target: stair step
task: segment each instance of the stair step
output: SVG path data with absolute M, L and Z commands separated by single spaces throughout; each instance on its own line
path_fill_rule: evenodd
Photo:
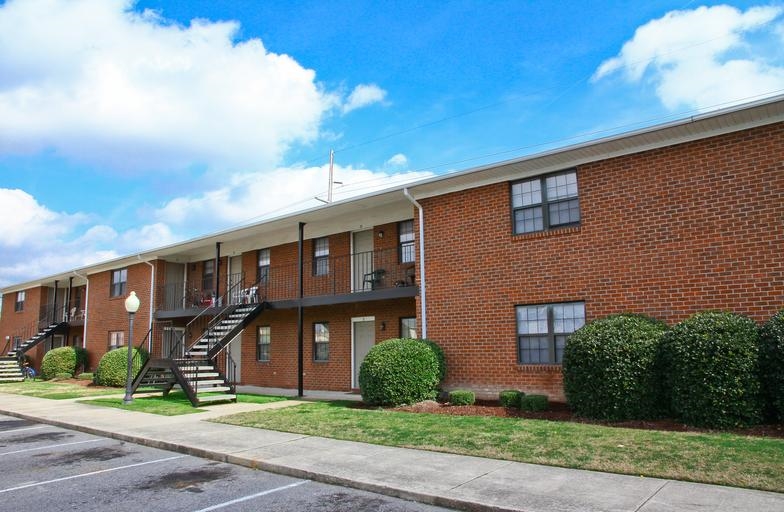
M 0 383 L 20 382 L 24 381 L 24 379 L 21 375 L 17 377 L 0 377 Z
M 232 389 L 228 386 L 208 386 L 204 387 L 200 386 L 197 386 L 197 392 L 202 393 L 220 392 L 221 393 L 228 392 Z
M 214 385 L 224 385 L 227 383 L 222 379 L 214 379 L 210 379 L 200 380 L 196 381 L 197 386 L 201 388 L 202 387 L 206 387 Z
M 216 402 L 221 401 L 236 401 L 236 394 L 219 394 L 221 395 L 216 395 L 198 396 L 197 399 L 199 405 L 206 403 Z
M 198 379 L 196 373 L 185 373 L 183 374 L 186 379 L 190 381 L 196 381 L 196 380 L 200 381 L 203 379 L 219 377 L 221 375 L 216 371 L 207 371 L 203 372 L 198 372 Z

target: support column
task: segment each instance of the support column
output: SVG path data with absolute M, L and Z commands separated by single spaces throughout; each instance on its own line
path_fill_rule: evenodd
M 219 286 L 220 282 L 220 264 L 221 256 L 220 252 L 221 242 L 216 242 L 216 246 L 215 269 L 215 277 L 214 275 L 215 283 L 214 289 L 215 291 L 215 296 L 216 306 L 218 300 L 220 296 Z
M 298 397 L 304 396 L 304 357 L 303 300 L 304 291 L 303 270 L 304 265 L 303 250 L 304 243 L 303 240 L 305 223 L 300 221 L 298 235 L 298 332 L 297 338 L 298 370 Z
M 65 317 L 66 321 L 70 322 L 71 318 L 70 317 L 70 311 L 72 307 L 72 296 L 73 280 L 73 276 L 69 276 L 69 282 L 65 310 Z M 66 339 L 66 345 L 68 342 Z
M 50 322 L 50 324 L 59 323 L 57 317 L 57 297 L 59 289 L 59 281 L 55 280 L 53 304 L 52 315 Z

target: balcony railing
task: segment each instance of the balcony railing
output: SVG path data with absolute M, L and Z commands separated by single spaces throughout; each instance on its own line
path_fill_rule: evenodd
M 305 259 L 303 266 L 303 297 L 325 296 L 377 291 L 391 288 L 415 286 L 415 264 L 411 262 L 400 263 L 397 248 L 371 251 L 340 256 L 331 256 L 326 260 Z M 293 263 L 285 265 L 272 265 L 264 270 L 266 274 L 257 281 L 255 276 L 246 276 L 242 274 L 232 274 L 228 280 L 230 293 L 219 299 L 215 298 L 211 290 L 201 288 L 201 281 L 167 283 L 161 291 L 159 309 L 164 311 L 221 306 L 223 301 L 233 304 L 260 301 L 274 301 L 293 300 L 298 298 L 298 265 Z

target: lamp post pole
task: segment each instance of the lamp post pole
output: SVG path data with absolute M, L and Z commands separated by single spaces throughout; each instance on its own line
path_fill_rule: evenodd
M 129 316 L 129 338 L 127 346 L 127 368 L 126 391 L 125 396 L 123 400 L 123 404 L 128 404 L 133 401 L 132 392 L 133 368 L 132 369 L 133 333 L 133 321 L 135 313 L 138 311 L 140 305 L 140 301 L 136 295 L 135 291 L 131 291 L 129 296 L 125 299 L 125 308 Z

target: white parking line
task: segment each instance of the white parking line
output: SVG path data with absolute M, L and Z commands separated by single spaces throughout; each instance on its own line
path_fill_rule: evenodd
M 0 490 L 0 494 L 37 486 L 60 482 L 109 472 L 152 464 L 174 460 L 186 457 L 184 454 L 176 456 L 123 466 L 90 472 L 46 481 L 31 483 L 11 488 Z
M 207 512 L 230 506 L 239 503 L 253 499 L 298 486 L 309 482 L 309 479 L 284 486 L 236 499 L 230 501 L 215 505 L 196 511 L 197 512 Z
M 29 427 L 14 429 L 10 430 L 0 431 L 0 433 L 10 433 L 23 431 L 30 430 L 45 428 L 48 426 L 46 425 L 41 425 L 37 426 Z
M 46 449 L 67 446 L 104 441 L 108 441 L 111 439 L 94 439 L 88 440 L 75 442 L 52 445 L 46 446 L 13 451 L 9 452 L 0 453 L 0 456 L 15 454 Z

